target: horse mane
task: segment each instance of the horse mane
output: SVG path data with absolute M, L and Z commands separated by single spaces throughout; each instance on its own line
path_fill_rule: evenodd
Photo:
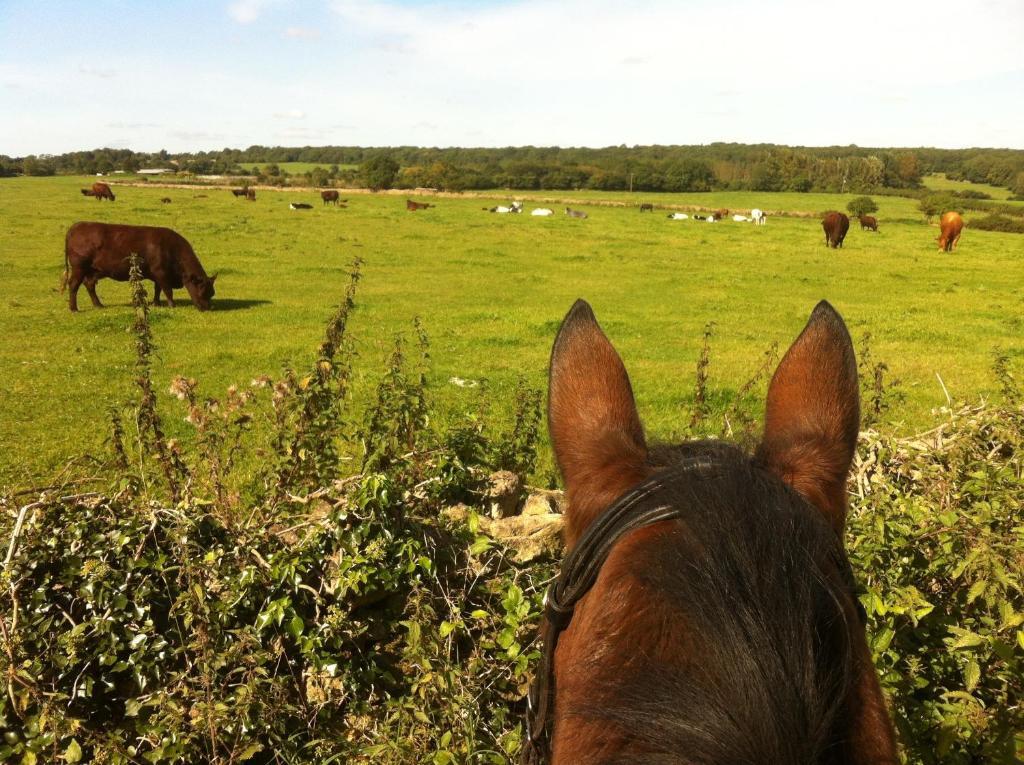
M 627 647 L 630 670 L 602 673 L 599 693 L 566 712 L 628 732 L 633 751 L 643 750 L 642 762 L 669 765 L 724 763 L 773 763 L 777 765 L 848 762 L 838 730 L 852 683 L 853 666 L 848 619 L 851 592 L 839 539 L 821 513 L 747 455 L 727 443 L 706 441 L 651 449 L 650 464 L 655 470 L 692 457 L 711 457 L 712 467 L 671 483 L 651 501 L 668 502 L 682 511 L 672 530 L 651 540 L 631 573 L 648 603 L 677 641 L 684 636 L 689 646 L 680 661 L 664 664 L 650 657 L 660 636 L 638 632 L 635 623 L 610 624 L 605 638 L 616 653 Z M 612 758 L 601 762 L 638 761 Z

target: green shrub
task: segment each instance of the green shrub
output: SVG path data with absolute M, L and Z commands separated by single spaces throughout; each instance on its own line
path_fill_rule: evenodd
M 0 531 L 11 552 L 0 577 L 0 665 L 6 686 L 0 694 L 0 762 L 35 763 L 507 763 L 518 757 L 524 696 L 537 652 L 532 642 L 540 616 L 540 591 L 554 571 L 550 560 L 518 568 L 502 545 L 480 533 L 474 510 L 447 511 L 455 501 L 479 504 L 485 477 L 494 469 L 533 470 L 539 431 L 541 394 L 520 385 L 511 422 L 491 422 L 488 390 L 453 428 L 438 427 L 426 383 L 428 339 L 417 323 L 414 343 L 399 337 L 366 413 L 350 412 L 347 336 L 358 278 L 358 263 L 310 371 L 286 369 L 281 379 L 259 378 L 251 390 L 230 389 L 222 400 L 200 397 L 196 381 L 178 377 L 171 386 L 196 433 L 186 444 L 165 439 L 148 361 L 152 345 L 140 282 L 135 274 L 137 399 L 131 409 L 113 411 L 109 459 L 90 486 L 46 490 L 35 503 L 3 498 Z M 866 431 L 854 467 L 848 546 L 868 616 L 871 645 L 910 763 L 1009 764 L 1024 758 L 1024 398 L 1005 354 L 994 364 L 1004 400 L 940 413 L 939 426 L 919 437 L 903 440 Z M 722 415 L 722 431 L 747 442 L 757 428 L 745 404 L 776 363 L 773 347 Z M 866 410 L 876 421 L 898 397 L 884 367 L 862 350 Z M 711 356 L 706 342 L 698 365 L 694 432 L 713 432 L 707 370 Z M 236 474 L 241 452 L 266 456 L 268 470 L 255 488 Z M 247 424 L 260 416 L 276 423 L 271 444 L 257 443 Z
M 877 204 L 870 196 L 860 196 L 851 200 L 847 205 L 847 209 L 850 214 L 855 217 L 860 217 L 866 215 L 870 215 L 874 213 L 879 209 Z
M 1020 234 L 1024 233 L 1024 218 L 998 214 L 993 214 L 980 218 L 973 218 L 970 222 L 970 228 L 1008 233 L 1016 233 Z
M 919 208 L 926 217 L 931 218 L 941 215 L 949 211 L 955 211 L 962 214 L 966 208 L 962 199 L 955 197 L 951 194 L 947 193 L 935 193 L 924 195 L 919 202 Z
M 1024 753 L 1024 600 L 1021 573 L 1024 568 L 1024 408 L 1011 401 L 1004 406 L 980 405 L 948 413 L 948 419 L 924 438 L 897 440 L 869 432 L 858 454 L 848 540 L 852 563 L 866 588 L 862 600 L 868 612 L 872 648 L 911 763 L 1016 763 Z

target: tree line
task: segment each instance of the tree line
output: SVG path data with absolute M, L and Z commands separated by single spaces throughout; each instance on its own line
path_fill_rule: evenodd
M 260 174 L 270 178 L 281 177 L 280 163 L 301 162 L 321 165 L 308 175 L 313 182 L 408 188 L 429 187 L 453 191 L 496 188 L 625 190 L 678 192 L 724 190 L 847 192 L 861 193 L 918 188 L 925 173 L 942 172 L 950 178 L 1005 187 L 1024 198 L 1024 151 L 1005 149 L 868 148 L 855 146 L 793 147 L 768 144 L 715 143 L 698 146 L 615 146 L 602 148 L 520 147 L 489 148 L 369 147 L 256 147 L 173 154 L 167 152 L 141 153 L 125 149 L 104 149 L 20 158 L 0 156 L 0 175 L 96 174 L 117 171 L 133 172 L 143 167 L 167 167 L 196 174 L 249 175 L 242 165 L 258 163 Z

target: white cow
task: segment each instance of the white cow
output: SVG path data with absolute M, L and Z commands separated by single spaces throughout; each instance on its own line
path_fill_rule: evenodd
M 759 209 L 755 208 L 751 210 L 750 216 L 750 220 L 756 225 L 766 225 L 766 216 L 764 212 Z
M 742 215 L 738 214 L 734 214 L 733 217 L 734 222 L 747 222 L 748 218 Z
M 684 213 L 672 213 L 667 216 L 669 220 L 686 220 L 690 217 Z
M 553 210 L 546 208 L 534 208 L 531 213 L 532 216 L 545 217 L 550 216 L 554 214 Z

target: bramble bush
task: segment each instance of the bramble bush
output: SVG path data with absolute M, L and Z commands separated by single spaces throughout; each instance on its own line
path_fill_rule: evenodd
M 134 280 L 137 400 L 111 414 L 110 457 L 90 486 L 78 483 L 44 489 L 35 501 L 5 496 L 0 527 L 8 552 L 0 579 L 1 761 L 20 763 L 506 763 L 518 758 L 524 697 L 534 659 L 541 590 L 555 569 L 551 560 L 516 566 L 501 544 L 480 532 L 479 515 L 444 513 L 453 502 L 479 506 L 489 472 L 500 468 L 527 475 L 536 468 L 540 393 L 520 385 L 510 422 L 494 422 L 484 393 L 476 410 L 444 427 L 435 419 L 426 381 L 429 341 L 417 322 L 410 340 L 399 336 L 366 412 L 351 411 L 351 329 L 359 262 L 312 365 L 228 391 L 222 399 L 204 398 L 196 381 L 177 377 L 170 386 L 195 434 L 181 444 L 165 437 L 149 360 L 153 351 L 141 282 Z M 862 587 L 873 648 L 910 763 L 1012 763 L 1024 756 L 1024 603 L 1020 578 L 1024 563 L 1023 400 L 1005 356 L 994 365 L 1004 390 L 1000 401 L 940 412 L 937 428 L 915 439 L 899 439 L 866 430 L 854 469 L 848 547 Z M 752 439 L 755 424 L 746 402 L 775 365 L 774 347 L 731 402 L 708 390 L 710 325 L 698 369 L 689 432 Z M 874 423 L 900 397 L 866 348 L 861 353 L 866 412 Z M 254 476 L 245 457 L 255 454 L 266 467 Z

